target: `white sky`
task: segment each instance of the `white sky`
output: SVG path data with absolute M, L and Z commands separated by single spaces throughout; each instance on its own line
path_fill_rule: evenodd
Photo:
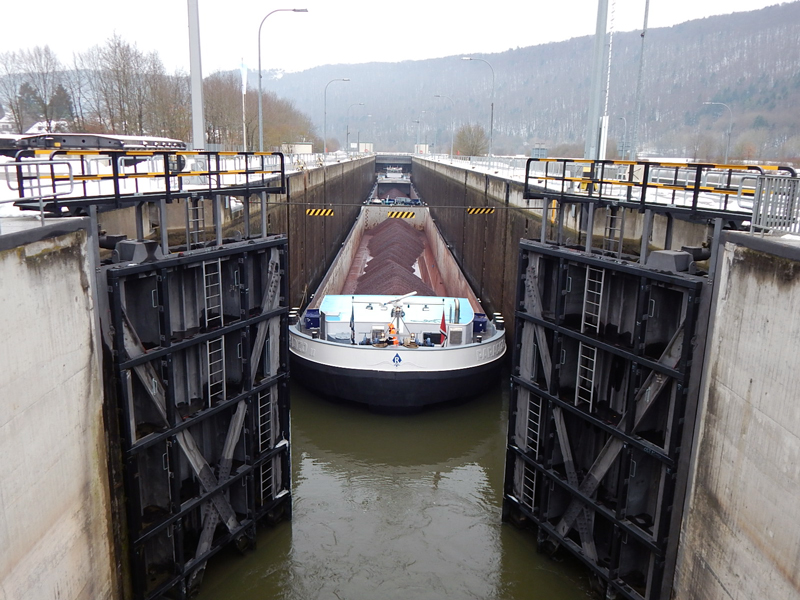
M 308 8 L 308 13 L 277 12 L 269 17 L 262 28 L 262 67 L 298 71 L 325 64 L 404 61 L 465 54 L 491 53 L 594 34 L 597 8 L 595 0 L 471 0 L 405 0 L 394 2 L 371 0 L 291 0 L 293 3 L 257 0 L 199 0 L 203 75 L 219 70 L 238 69 L 243 59 L 249 69 L 257 70 L 257 31 L 262 18 L 276 8 Z M 187 0 L 135 0 L 129 3 L 110 0 L 36 0 L 28 2 L 0 0 L 0 52 L 49 45 L 63 62 L 70 62 L 72 54 L 106 41 L 114 32 L 143 51 L 157 50 L 168 71 L 189 70 Z M 752 10 L 779 3 L 775 0 L 650 0 L 649 27 L 661 27 L 711 15 Z M 645 0 L 609 0 L 614 3 L 615 31 L 637 30 L 642 27 Z

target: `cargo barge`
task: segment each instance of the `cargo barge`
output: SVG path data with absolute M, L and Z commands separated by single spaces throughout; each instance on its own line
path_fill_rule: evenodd
M 307 307 L 293 318 L 289 328 L 292 377 L 319 394 L 384 409 L 418 409 L 424 406 L 468 398 L 486 390 L 496 379 L 506 348 L 503 320 L 499 314 L 487 315 L 439 233 L 426 206 L 419 201 L 413 188 L 400 204 L 386 196 L 382 186 L 376 185 L 333 263 Z

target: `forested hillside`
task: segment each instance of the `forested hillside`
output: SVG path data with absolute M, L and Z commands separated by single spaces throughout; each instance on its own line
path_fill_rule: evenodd
M 276 148 L 283 142 L 311 140 L 318 151 L 325 132 L 330 150 L 358 141 L 372 142 L 376 150 L 410 152 L 416 142 L 427 144 L 436 152 L 449 152 L 451 136 L 457 129 L 490 131 L 491 105 L 494 97 L 493 153 L 529 155 L 532 149 L 545 146 L 551 155 L 583 155 L 593 37 L 585 37 L 474 57 L 478 60 L 464 61 L 460 55 L 420 61 L 323 66 L 297 73 L 269 73 L 264 76 L 264 137 L 267 148 Z M 731 159 L 800 161 L 800 0 L 750 12 L 711 17 L 648 31 L 645 40 L 643 97 L 638 134 L 639 155 L 721 160 L 729 144 Z M 135 45 L 114 35 L 107 42 L 63 62 L 46 46 L 0 54 L 0 103 L 6 115 L 0 126 L 22 132 L 38 121 L 46 129 L 162 135 L 188 140 L 190 133 L 190 95 L 187 73 L 167 74 L 157 53 L 143 54 Z M 205 76 L 206 142 L 239 150 L 246 135 L 248 150 L 257 147 L 257 74 L 250 71 L 244 132 L 239 73 L 234 71 Z M 609 156 L 617 156 L 634 131 L 636 86 L 642 37 L 637 30 L 610 35 L 611 63 L 608 98 Z M 407 31 L 405 36 L 386 36 L 375 32 L 364 35 L 364 57 L 368 59 L 371 44 L 425 43 Z M 529 23 L 532 41 L 546 22 Z M 265 64 L 273 53 L 288 50 L 264 47 Z M 304 51 L 324 53 L 324 49 L 304 45 Z M 442 35 L 459 35 L 443 29 Z
M 800 155 L 800 1 L 749 12 L 713 17 L 648 31 L 646 38 L 639 148 L 652 154 L 699 158 L 722 158 L 730 116 L 725 106 L 701 104 L 706 100 L 730 105 L 732 115 L 731 156 L 740 159 L 792 159 Z M 325 66 L 264 81 L 267 88 L 294 102 L 298 109 L 312 116 L 321 134 L 324 86 L 334 78 L 350 78 L 349 82 L 333 82 L 327 89 L 328 137 L 335 137 L 344 145 L 348 123 L 351 143 L 357 134 L 380 149 L 410 151 L 418 137 L 442 151 L 449 150 L 451 118 L 457 126 L 478 122 L 489 130 L 492 72 L 487 64 L 453 57 L 420 61 Z M 555 150 L 583 153 L 592 49 L 591 35 L 562 42 L 516 49 L 496 54 L 475 56 L 488 61 L 495 72 L 494 148 L 495 154 L 528 154 L 537 143 Z M 635 92 L 641 44 L 640 31 L 613 35 L 608 109 L 610 154 L 614 154 L 627 132 L 629 139 L 635 120 Z M 531 23 L 532 32 L 547 23 Z M 368 56 L 370 39 L 365 38 L 365 52 Z M 387 43 L 376 38 L 372 43 Z

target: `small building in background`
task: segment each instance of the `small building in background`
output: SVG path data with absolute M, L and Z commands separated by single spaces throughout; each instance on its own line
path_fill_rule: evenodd
M 285 154 L 311 154 L 313 151 L 311 142 L 284 142 L 281 146 L 281 152 Z
M 16 125 L 12 118 L 11 113 L 5 113 L 0 120 L 0 133 L 5 134 L 16 134 Z
M 369 142 L 360 142 L 351 145 L 355 147 L 355 151 L 359 153 L 370 153 L 374 152 L 373 147 L 373 143 Z
M 548 157 L 548 149 L 542 144 L 536 144 L 531 150 L 530 157 L 536 159 L 543 159 Z

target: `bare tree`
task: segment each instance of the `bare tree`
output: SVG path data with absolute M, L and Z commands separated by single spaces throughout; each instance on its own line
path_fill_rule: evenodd
M 146 129 L 147 108 L 152 90 L 149 83 L 164 71 L 157 54 L 146 55 L 116 34 L 100 46 L 96 46 L 77 56 L 70 83 L 70 88 L 73 94 L 73 104 L 80 107 L 80 120 L 88 129 L 125 134 L 144 134 Z
M 23 82 L 18 53 L 12 51 L 0 54 L 0 103 L 6 113 L 12 118 L 17 133 L 22 133 L 24 116 L 23 115 L 22 101 L 19 94 L 19 90 Z
M 111 107 L 116 118 L 112 120 L 112 131 L 124 134 L 141 133 L 141 124 L 143 109 L 140 102 L 142 93 L 138 91 L 142 83 L 140 75 L 144 65 L 144 57 L 135 47 L 126 42 L 116 34 L 108 40 L 101 50 L 105 83 L 108 84 L 105 90 L 105 102 Z
M 246 109 L 243 129 L 241 83 L 238 73 L 215 73 L 204 80 L 204 92 L 206 132 L 208 143 L 219 144 L 227 149 L 241 149 L 242 139 L 245 134 L 248 149 L 256 148 L 258 137 L 257 110 L 258 95 L 252 89 L 248 89 L 246 95 Z M 265 92 L 262 96 L 262 108 L 265 148 L 279 149 L 283 142 L 310 140 L 315 138 L 314 127 L 310 119 L 295 108 L 292 103 L 278 98 L 274 92 Z
M 105 65 L 101 46 L 95 46 L 84 52 L 76 55 L 75 60 L 74 76 L 75 80 L 73 90 L 79 94 L 79 100 L 73 95 L 73 104 L 81 106 L 81 113 L 85 131 L 99 133 L 115 131 L 117 120 L 116 105 L 113 101 L 112 84 L 105 76 Z
M 310 141 L 315 138 L 314 126 L 310 119 L 304 114 L 297 110 L 291 102 L 280 98 L 273 92 L 269 92 L 264 95 L 262 110 L 264 117 L 264 140 L 268 147 L 279 148 L 283 142 Z M 329 140 L 328 148 L 332 148 L 331 143 L 335 143 L 338 149 L 338 140 Z
M 484 154 L 488 151 L 489 141 L 485 131 L 483 127 L 479 125 L 468 124 L 460 127 L 456 133 L 454 142 L 455 150 L 462 155 L 473 156 L 479 156 Z
M 217 72 L 206 78 L 203 85 L 204 111 L 207 141 L 212 144 L 219 144 L 227 148 L 241 147 L 242 134 L 241 93 L 241 81 L 237 74 L 232 72 L 226 73 Z
M 191 129 L 190 85 L 188 76 L 180 72 L 173 75 L 168 75 L 160 61 L 152 64 L 148 82 L 149 94 L 147 99 L 144 126 L 145 132 L 151 135 L 185 140 L 189 138 Z
M 87 96 L 88 86 L 87 74 L 81 66 L 81 60 L 80 55 L 73 55 L 73 65 L 64 72 L 63 83 L 69 97 L 72 108 L 72 118 L 69 124 L 71 131 L 84 132 L 89 132 L 90 130 L 87 126 L 87 113 L 90 103 Z
M 62 65 L 53 51 L 47 45 L 43 47 L 37 46 L 30 50 L 22 50 L 19 54 L 19 68 L 23 71 L 24 81 L 34 93 L 28 96 L 34 105 L 37 118 L 41 118 L 45 123 L 45 129 L 49 132 L 53 131 L 54 111 L 52 104 L 52 100 L 61 83 L 62 73 Z
M 183 72 L 168 75 L 157 53 L 145 54 L 115 34 L 103 44 L 73 56 L 72 66 L 65 70 L 48 47 L 0 55 L 0 101 L 22 132 L 29 121 L 44 119 L 48 130 L 53 131 L 56 120 L 65 120 L 72 131 L 149 135 L 185 139 L 190 137 L 191 121 L 189 79 Z M 215 73 L 205 80 L 205 107 L 208 141 L 230 149 L 241 149 L 243 133 L 241 83 L 236 73 Z M 262 96 L 266 143 L 274 149 L 283 142 L 316 139 L 312 122 L 290 103 L 269 92 Z M 258 137 L 256 118 L 258 97 L 251 91 L 246 94 L 245 132 L 248 148 L 254 148 Z

